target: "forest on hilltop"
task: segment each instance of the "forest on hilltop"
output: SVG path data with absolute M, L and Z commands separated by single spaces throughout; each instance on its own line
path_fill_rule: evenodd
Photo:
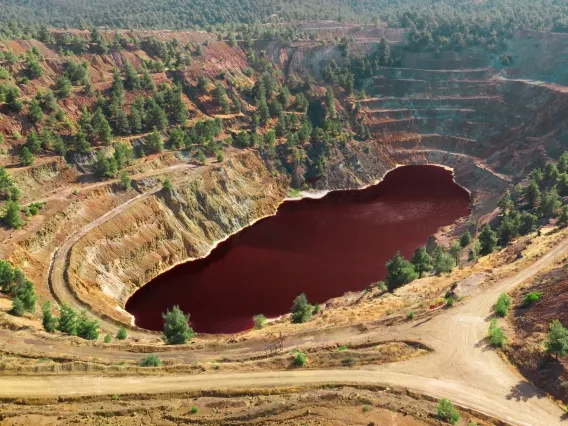
M 568 3 L 560 0 L 488 0 L 484 1 L 462 0 L 354 0 L 347 2 L 338 0 L 120 0 L 3 0 L 0 22 L 22 25 L 44 25 L 63 28 L 88 28 L 94 26 L 128 29 L 158 28 L 163 29 L 204 29 L 213 30 L 212 26 L 232 24 L 245 24 L 317 20 L 325 19 L 372 23 L 378 21 L 385 22 L 392 26 L 417 26 L 418 30 L 429 29 L 434 32 L 439 26 L 465 27 L 494 26 L 512 29 L 518 28 L 559 31 L 568 31 Z M 18 28 L 12 24 L 12 30 Z

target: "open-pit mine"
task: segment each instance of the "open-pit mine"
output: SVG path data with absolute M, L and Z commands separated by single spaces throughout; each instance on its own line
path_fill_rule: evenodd
M 261 425 L 561 425 L 565 419 L 568 385 L 568 271 L 568 7 L 548 0 L 518 0 L 437 2 L 428 0 L 376 1 L 378 5 L 324 1 L 307 11 L 306 5 L 259 1 L 197 2 L 190 11 L 184 1 L 172 0 L 168 5 L 100 0 L 87 5 L 9 0 L 0 6 L 0 114 L 0 425 L 140 424 Z

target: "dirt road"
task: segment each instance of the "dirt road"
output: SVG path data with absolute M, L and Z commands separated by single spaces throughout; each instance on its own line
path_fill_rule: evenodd
M 88 307 L 78 299 L 70 290 L 65 281 L 64 274 L 69 253 L 71 249 L 81 238 L 94 229 L 120 214 L 132 205 L 142 199 L 155 194 L 162 190 L 161 184 L 156 187 L 146 192 L 141 193 L 119 205 L 82 228 L 69 235 L 64 242 L 52 255 L 49 267 L 48 278 L 48 284 L 51 292 L 54 299 L 60 303 L 65 302 L 71 305 L 75 309 L 79 311 Z M 132 176 L 131 179 L 136 180 L 159 175 L 177 170 L 192 169 L 197 169 L 196 165 L 185 163 L 170 166 L 156 171 L 151 171 Z M 99 321 L 101 328 L 114 334 L 118 330 L 119 326 L 113 322 L 97 317 Z M 82 189 L 92 189 L 96 187 L 109 184 L 109 182 L 97 182 L 86 186 Z M 131 331 L 133 337 L 139 335 L 144 337 L 152 334 L 144 331 Z
M 378 328 L 351 338 L 347 328 L 324 334 L 312 333 L 287 343 L 296 347 L 309 346 L 326 340 L 337 341 L 345 337 L 345 342 L 367 339 L 381 340 L 404 339 L 419 341 L 433 348 L 432 354 L 402 362 L 353 370 L 348 369 L 328 370 L 305 370 L 245 373 L 215 373 L 192 376 L 106 377 L 81 376 L 23 377 L 0 377 L 0 397 L 11 397 L 131 393 L 171 392 L 189 390 L 282 386 L 338 382 L 400 386 L 438 398 L 447 397 L 460 404 L 502 419 L 514 425 L 561 425 L 562 410 L 530 384 L 524 380 L 491 349 L 486 345 L 485 338 L 494 303 L 500 293 L 511 289 L 566 255 L 568 251 L 568 240 L 565 240 L 527 268 L 460 303 L 445 313 L 422 321 L 410 322 L 391 328 Z M 171 352 L 162 355 L 193 359 L 208 359 L 212 356 L 222 357 L 227 353 L 223 350 L 208 349 L 203 351 Z M 107 356 L 113 359 L 132 359 L 141 355 L 124 351 L 97 349 L 101 352 L 94 355 L 92 346 L 74 349 L 89 351 L 92 356 Z M 252 354 L 260 349 L 258 342 L 245 342 L 235 347 L 226 354 Z M 12 335 L 12 344 L 20 343 L 17 336 Z M 28 342 L 32 347 L 41 348 L 38 342 Z

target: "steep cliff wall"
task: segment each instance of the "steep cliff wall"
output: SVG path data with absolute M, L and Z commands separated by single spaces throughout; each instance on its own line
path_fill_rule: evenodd
M 273 214 L 286 195 L 288 185 L 285 180 L 271 173 L 254 151 L 246 151 L 236 155 L 221 166 L 205 168 L 196 171 L 187 178 L 174 182 L 174 189 L 170 192 L 163 190 L 131 204 L 122 212 L 87 234 L 75 244 L 69 254 L 67 277 L 68 282 L 78 297 L 92 305 L 93 309 L 123 320 L 128 320 L 127 314 L 115 308 L 124 305 L 127 299 L 136 289 L 167 269 L 181 262 L 207 255 L 217 242 L 221 241 L 257 220 Z

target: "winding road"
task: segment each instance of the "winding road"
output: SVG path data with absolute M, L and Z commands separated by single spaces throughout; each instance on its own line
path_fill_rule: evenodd
M 564 240 L 528 267 L 461 302 L 443 314 L 393 327 L 378 327 L 354 336 L 343 329 L 323 334 L 316 331 L 287 341 L 285 349 L 303 347 L 341 339 L 344 344 L 371 338 L 375 341 L 399 339 L 419 341 L 434 349 L 431 354 L 406 361 L 357 369 L 304 370 L 244 373 L 225 373 L 219 372 L 188 376 L 184 375 L 121 377 L 67 376 L 21 377 L 0 377 L 0 397 L 43 397 L 124 393 L 163 393 L 195 390 L 248 388 L 274 386 L 292 386 L 334 383 L 355 383 L 402 387 L 437 398 L 447 397 L 459 404 L 498 418 L 515 425 L 562 425 L 563 410 L 516 373 L 514 369 L 503 361 L 496 351 L 486 346 L 485 338 L 494 303 L 501 292 L 510 290 L 568 254 L 568 240 Z M 71 353 L 95 356 L 110 359 L 139 359 L 140 355 L 124 350 L 86 346 L 82 347 L 68 345 Z M 209 348 L 202 350 L 163 352 L 162 357 L 176 357 L 188 361 L 197 359 L 209 360 L 231 354 L 231 350 L 217 350 Z M 260 350 L 258 340 L 236 345 L 232 351 L 233 356 L 252 355 Z M 26 344 L 23 337 L 11 335 L 12 343 Z M 40 349 L 35 341 L 27 341 L 31 348 Z

